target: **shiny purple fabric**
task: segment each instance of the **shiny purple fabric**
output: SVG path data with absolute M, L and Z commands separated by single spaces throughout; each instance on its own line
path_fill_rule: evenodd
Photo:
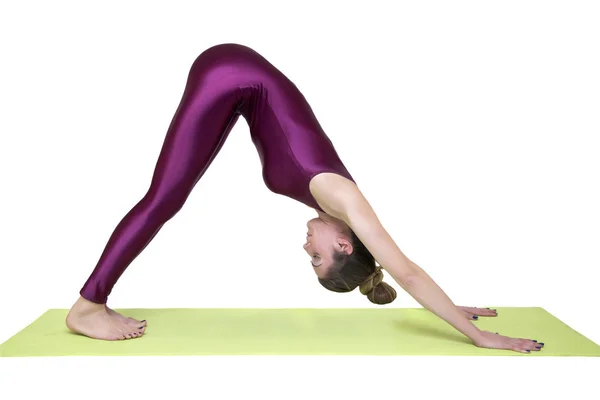
M 79 293 L 83 298 L 96 303 L 105 303 L 115 283 L 127 267 L 144 249 L 167 221 L 181 209 L 194 186 L 203 175 L 221 148 L 240 115 L 244 117 L 250 128 L 251 138 L 259 154 L 264 182 L 271 191 L 291 198 L 323 212 L 309 191 L 309 179 L 322 172 L 334 172 L 355 182 L 337 154 L 332 143 L 322 129 L 306 100 L 294 83 L 255 50 L 233 42 L 210 47 L 198 56 L 191 67 L 182 99 L 170 125 L 157 161 L 149 190 L 141 200 L 127 213 L 114 230 L 94 270 Z

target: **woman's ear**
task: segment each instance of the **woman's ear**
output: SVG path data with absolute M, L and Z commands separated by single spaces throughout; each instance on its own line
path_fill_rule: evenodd
M 349 255 L 353 253 L 353 248 L 352 243 L 348 240 L 342 237 L 341 237 L 336 240 L 336 250 L 339 251 L 346 253 Z

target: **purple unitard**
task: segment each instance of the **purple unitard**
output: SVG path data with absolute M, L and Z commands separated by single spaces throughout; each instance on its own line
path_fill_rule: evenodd
M 312 177 L 323 172 L 334 172 L 355 182 L 341 161 L 332 143 L 322 129 L 307 101 L 293 82 L 256 51 L 240 44 L 227 43 L 210 47 L 199 55 L 191 66 L 183 96 L 167 132 L 154 172 L 149 190 L 141 200 L 127 213 L 114 230 L 95 268 L 80 292 L 83 298 L 96 303 L 105 303 L 113 287 L 126 268 L 144 249 L 167 221 L 181 209 L 190 193 L 220 150 L 241 114 L 249 125 L 251 138 L 258 152 L 262 166 L 263 180 L 270 191 L 289 197 L 323 212 L 308 189 Z

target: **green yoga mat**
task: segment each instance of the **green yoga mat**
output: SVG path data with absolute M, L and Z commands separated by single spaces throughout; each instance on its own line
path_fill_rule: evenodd
M 165 309 L 123 309 L 117 310 L 125 315 L 149 321 L 144 337 L 120 341 L 93 340 L 71 332 L 64 325 L 67 309 L 50 309 L 31 324 L 0 346 L 0 357 L 27 356 L 63 356 L 86 355 L 108 356 L 165 355 L 436 355 L 509 356 L 600 356 L 600 347 L 541 308 L 497 307 L 498 317 L 481 317 L 475 323 L 480 329 L 493 331 L 507 336 L 535 339 L 546 344 L 541 351 L 528 354 L 505 350 L 482 349 L 475 346 L 462 334 L 424 308 L 329 308 L 253 309 L 249 308 Z

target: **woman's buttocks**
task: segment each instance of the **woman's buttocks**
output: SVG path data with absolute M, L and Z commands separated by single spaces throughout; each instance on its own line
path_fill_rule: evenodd
M 213 46 L 205 50 L 195 59 L 190 70 L 190 78 L 215 83 L 233 88 L 238 88 L 254 86 L 261 84 L 266 85 L 273 80 L 273 76 L 279 72 L 261 55 L 251 48 L 240 44 L 232 43 L 225 43 Z

